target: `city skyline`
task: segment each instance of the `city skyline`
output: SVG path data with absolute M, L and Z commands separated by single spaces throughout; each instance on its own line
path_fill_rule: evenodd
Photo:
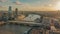
M 0 10 L 8 10 L 8 7 L 11 6 L 12 6 L 12 10 L 14 10 L 16 8 L 20 9 L 18 10 L 21 11 L 19 10 L 24 11 L 51 11 L 60 10 L 60 0 L 0 0 Z

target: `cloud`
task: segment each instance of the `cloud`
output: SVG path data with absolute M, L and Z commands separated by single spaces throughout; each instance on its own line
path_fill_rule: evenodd
M 16 2 L 12 2 L 17 5 L 22 5 L 22 3 L 18 1 L 14 1 Z
M 49 7 L 53 7 L 53 5 L 51 4 L 45 4 L 42 6 Z
M 0 0 L 0 2 L 7 2 L 9 0 Z
M 8 5 L 8 6 L 11 5 L 11 6 L 14 6 L 12 7 L 13 9 L 18 8 L 19 10 L 22 10 L 22 11 L 25 10 L 25 11 L 40 11 L 40 10 L 51 10 L 52 8 L 51 7 L 52 7 L 52 4 L 51 3 L 50 4 L 41 4 L 41 2 L 40 1 L 38 1 L 35 3 L 35 2 L 31 3 L 28 2 L 28 3 L 27 2 L 25 3 L 24 2 L 16 1 L 14 3 L 13 1 L 9 1 L 9 0 L 0 0 L 0 2 L 6 2 L 6 3 L 3 3 L 4 6 L 0 6 L 0 7 L 2 7 L 2 9 L 5 9 L 5 8 L 3 8 L 5 5 Z M 8 1 L 8 2 L 7 2 Z M 2 4 L 1 4 L 2 5 Z M 41 6 L 42 5 L 42 6 Z M 6 7 L 7 7 L 7 6 Z

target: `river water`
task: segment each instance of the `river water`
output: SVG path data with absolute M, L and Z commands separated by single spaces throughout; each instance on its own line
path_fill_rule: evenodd
M 23 34 L 30 30 L 32 28 L 30 27 L 21 25 L 11 24 L 6 24 L 1 26 L 0 27 L 0 34 Z M 60 33 L 55 33 L 54 31 L 54 34 L 60 34 Z M 50 34 L 53 34 L 53 32 L 50 32 Z
M 24 34 L 24 32 L 29 30 L 31 28 L 27 26 L 16 25 L 14 24 L 8 24 L 0 26 L 0 34 Z

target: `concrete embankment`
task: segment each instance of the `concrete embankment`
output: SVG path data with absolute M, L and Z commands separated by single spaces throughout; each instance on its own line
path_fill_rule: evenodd
M 20 21 L 8 21 L 9 24 L 21 25 L 28 26 L 41 26 L 43 24 L 41 23 L 30 22 Z

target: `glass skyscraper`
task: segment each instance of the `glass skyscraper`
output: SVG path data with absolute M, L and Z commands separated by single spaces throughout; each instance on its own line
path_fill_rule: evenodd
M 8 12 L 8 16 L 10 19 L 12 12 L 12 8 L 13 7 L 9 6 Z
M 18 13 L 18 9 L 16 7 L 15 12 L 15 16 L 17 19 Z

